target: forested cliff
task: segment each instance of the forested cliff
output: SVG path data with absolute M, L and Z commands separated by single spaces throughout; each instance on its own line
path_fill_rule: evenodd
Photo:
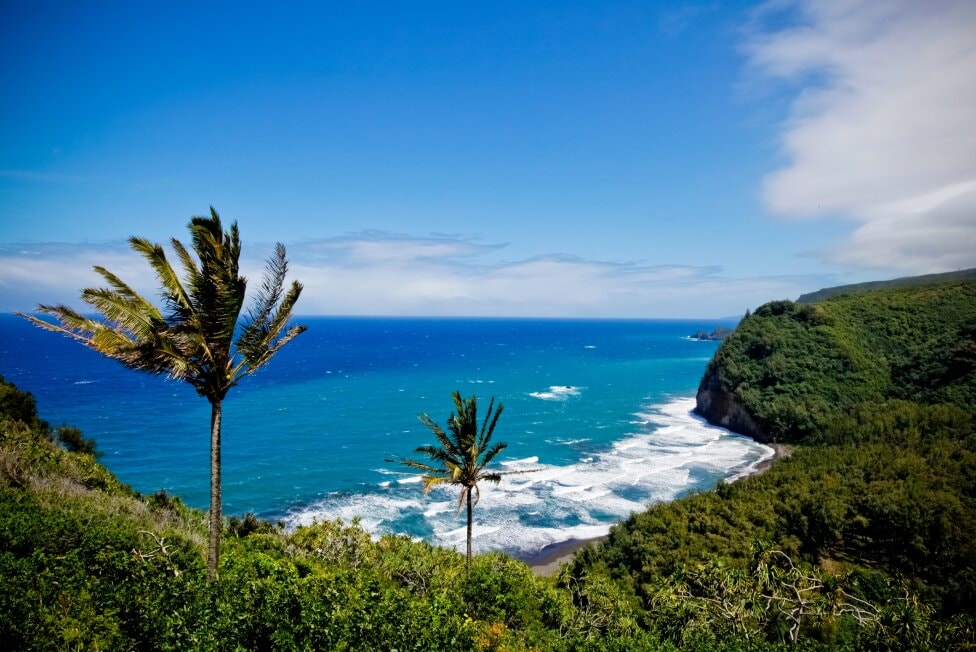
M 764 441 L 814 441 L 826 436 L 831 419 L 852 409 L 899 398 L 925 405 L 947 404 L 971 411 L 976 402 L 976 279 L 899 290 L 868 292 L 839 296 L 818 304 L 800 304 L 781 300 L 764 305 L 742 320 L 708 365 L 698 392 L 698 412 L 709 420 Z
M 680 644 L 715 642 L 731 636 L 886 649 L 972 649 L 976 595 L 976 280 L 958 279 L 933 284 L 844 295 L 817 304 L 769 303 L 746 316 L 709 363 L 698 392 L 698 411 L 709 420 L 765 442 L 787 442 L 796 449 L 767 472 L 709 492 L 650 509 L 615 527 L 606 543 L 580 553 L 572 572 L 578 577 L 609 576 L 647 610 L 650 627 Z M 882 632 L 902 632 L 899 641 L 853 635 L 857 599 L 885 608 Z M 770 559 L 779 559 L 780 587 L 796 597 L 792 601 L 771 589 Z M 786 605 L 799 614 L 821 599 L 821 606 L 791 621 Z M 852 598 L 846 609 L 826 606 L 844 596 Z

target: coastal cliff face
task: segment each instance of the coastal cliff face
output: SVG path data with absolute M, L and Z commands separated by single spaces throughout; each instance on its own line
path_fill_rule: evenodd
M 750 437 L 762 443 L 769 443 L 774 439 L 764 434 L 758 423 L 732 392 L 723 388 L 718 376 L 717 365 L 710 363 L 700 384 L 696 397 L 696 407 L 695 412 L 713 424 Z
M 774 300 L 744 317 L 733 333 L 725 339 L 708 365 L 697 394 L 697 413 L 715 424 L 764 442 L 792 443 L 821 441 L 845 412 L 895 399 L 932 404 L 972 405 L 976 400 L 976 351 L 972 344 L 976 330 L 976 281 L 964 280 L 892 290 L 868 291 L 839 296 L 813 305 Z
M 856 588 L 888 586 L 885 608 L 901 609 L 909 589 L 931 601 L 924 609 L 946 623 L 964 613 L 971 616 L 976 599 L 976 506 L 972 498 L 976 464 L 976 284 L 976 280 L 851 293 L 814 304 L 773 301 L 746 315 L 709 361 L 698 388 L 696 412 L 713 423 L 770 444 L 795 444 L 791 460 L 772 465 L 765 473 L 669 504 L 656 505 L 615 527 L 598 551 L 578 556 L 573 577 L 610 568 L 646 604 L 656 605 L 649 619 L 655 619 L 675 593 L 660 593 L 661 577 L 686 579 L 685 569 L 717 554 L 728 568 L 741 567 L 750 550 L 757 561 L 769 549 L 794 556 L 813 569 L 843 568 L 848 577 L 868 580 Z M 850 627 L 834 619 L 818 642 L 832 649 L 976 649 L 971 627 L 966 642 L 950 643 L 934 637 L 888 647 L 871 638 L 849 644 L 834 636 Z M 702 586 L 705 600 L 726 599 Z M 764 573 L 756 586 L 769 587 Z M 710 586 L 730 586 L 721 580 Z

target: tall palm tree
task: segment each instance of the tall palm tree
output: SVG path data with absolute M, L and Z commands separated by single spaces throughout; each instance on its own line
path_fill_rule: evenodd
M 105 279 L 109 288 L 83 289 L 81 299 L 101 315 L 93 320 L 64 305 L 39 305 L 36 311 L 55 317 L 59 324 L 18 313 L 40 327 L 66 335 L 132 369 L 186 381 L 211 403 L 211 488 L 209 522 L 208 575 L 212 582 L 217 578 L 221 528 L 221 439 L 222 403 L 228 391 L 244 377 L 263 367 L 280 348 L 305 330 L 306 326 L 287 326 L 293 308 L 303 288 L 296 280 L 285 290 L 287 267 L 284 245 L 276 244 L 274 255 L 267 261 L 263 282 L 244 318 L 240 320 L 247 280 L 239 274 L 240 239 L 236 223 L 224 232 L 218 213 L 211 207 L 210 217 L 193 217 L 188 226 L 195 258 L 177 238 L 170 241 L 183 267 L 182 281 L 167 259 L 162 246 L 137 237 L 129 238 L 130 247 L 146 259 L 155 272 L 161 287 L 162 309 L 149 302 L 108 270 L 96 265 L 93 269 Z
M 456 410 L 448 419 L 447 433 L 426 414 L 419 415 L 419 420 L 430 429 L 438 440 L 439 445 L 426 445 L 416 448 L 416 452 L 426 455 L 431 462 L 418 461 L 399 456 L 389 460 L 423 472 L 422 481 L 425 495 L 434 487 L 441 484 L 457 485 L 461 488 L 456 514 L 465 503 L 467 507 L 467 559 L 466 566 L 469 571 L 472 555 L 472 536 L 473 508 L 481 498 L 478 483 L 483 481 L 498 484 L 503 476 L 527 471 L 496 472 L 487 470 L 487 466 L 508 445 L 501 442 L 489 445 L 497 422 L 503 410 L 501 402 L 494 410 L 494 397 L 490 402 L 487 412 L 479 430 L 476 395 L 464 400 L 457 390 L 452 395 Z

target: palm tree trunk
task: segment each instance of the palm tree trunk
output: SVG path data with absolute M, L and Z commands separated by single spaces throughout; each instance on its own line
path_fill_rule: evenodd
M 473 514 L 472 497 L 470 487 L 467 492 L 467 546 L 466 569 L 469 573 L 472 559 L 472 534 Z
M 220 440 L 221 432 L 222 402 L 218 400 L 212 402 L 211 431 L 211 477 L 209 523 L 208 572 L 209 581 L 213 582 L 217 581 L 217 571 L 219 558 L 220 538 L 222 525 L 221 508 L 221 462 L 220 458 L 221 444 Z

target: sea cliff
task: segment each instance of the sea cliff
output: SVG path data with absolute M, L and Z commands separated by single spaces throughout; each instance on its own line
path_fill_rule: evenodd
M 719 377 L 718 366 L 710 363 L 707 368 L 696 395 L 696 413 L 703 417 L 711 423 L 741 434 L 746 435 L 762 443 L 769 443 L 773 440 L 765 434 L 756 421 L 730 388 L 723 387 Z
M 712 422 L 765 443 L 820 441 L 836 416 L 862 404 L 875 405 L 894 399 L 969 407 L 976 401 L 973 378 L 976 367 L 976 280 L 964 279 L 939 283 L 842 295 L 811 305 L 778 300 L 764 305 L 742 320 L 733 334 L 724 341 L 708 365 L 698 389 L 696 412 Z

